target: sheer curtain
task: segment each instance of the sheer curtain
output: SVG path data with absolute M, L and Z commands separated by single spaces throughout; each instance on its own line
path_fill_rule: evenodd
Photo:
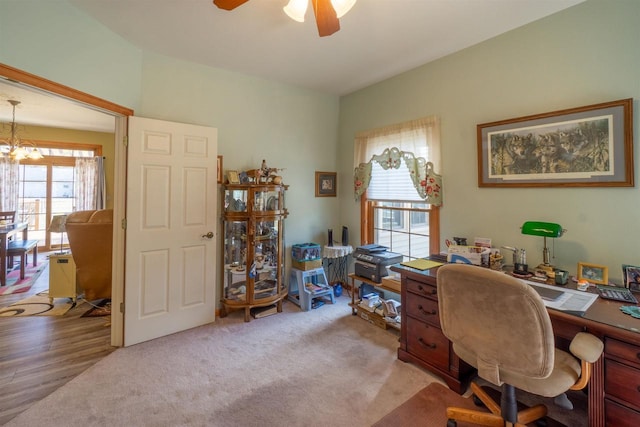
M 104 209 L 105 205 L 105 182 L 103 162 L 103 157 L 85 158 L 76 158 L 74 179 L 75 183 L 76 210 L 83 210 Z
M 379 155 L 386 149 L 395 147 L 404 152 L 411 152 L 417 157 L 422 157 L 433 164 L 436 170 L 440 170 L 440 119 L 436 116 L 431 116 L 364 132 L 358 133 L 355 138 L 354 151 L 354 168 L 357 168 L 360 164 L 369 162 L 374 155 Z
M 0 211 L 17 211 L 19 203 L 19 161 L 6 157 L 0 157 Z

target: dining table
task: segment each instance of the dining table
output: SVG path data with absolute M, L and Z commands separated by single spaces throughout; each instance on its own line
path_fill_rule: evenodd
M 6 286 L 7 276 L 7 250 L 10 238 L 16 235 L 22 230 L 22 239 L 27 240 L 28 236 L 28 222 L 17 222 L 19 223 L 0 224 L 0 286 Z

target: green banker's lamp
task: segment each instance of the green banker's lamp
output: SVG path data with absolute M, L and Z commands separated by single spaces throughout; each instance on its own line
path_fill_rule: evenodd
M 553 276 L 554 268 L 550 263 L 550 256 L 549 249 L 547 245 L 547 237 L 554 238 L 561 237 L 566 231 L 561 225 L 554 223 L 535 221 L 527 221 L 521 226 L 522 234 L 526 235 L 541 236 L 544 238 L 543 263 L 538 266 L 537 269 L 544 270 L 549 276 Z

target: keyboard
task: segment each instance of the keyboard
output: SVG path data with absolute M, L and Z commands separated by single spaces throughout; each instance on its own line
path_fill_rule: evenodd
M 597 288 L 598 293 L 602 298 L 614 300 L 628 303 L 632 303 L 637 304 L 638 302 L 634 295 L 629 289 L 621 287 L 608 286 L 604 285 L 598 285 Z

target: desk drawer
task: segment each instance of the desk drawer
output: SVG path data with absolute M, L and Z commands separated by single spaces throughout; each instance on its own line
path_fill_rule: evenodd
M 637 427 L 640 423 L 640 413 L 630 408 L 618 404 L 609 400 L 605 399 L 605 426 L 626 427 Z
M 626 343 L 610 338 L 605 338 L 605 354 L 609 356 L 614 356 L 636 364 L 640 364 L 640 347 L 632 344 Z
M 407 297 L 405 302 L 407 315 L 415 317 L 430 324 L 440 328 L 440 322 L 438 306 L 438 302 L 434 300 L 414 295 L 411 295 Z
M 640 408 L 640 370 L 605 358 L 605 394 L 608 396 L 613 396 Z
M 402 319 L 407 322 L 407 351 L 413 355 L 423 360 L 427 363 L 445 370 L 449 370 L 449 341 L 442 333 L 440 329 L 425 323 L 419 322 L 413 319 Z
M 407 281 L 407 291 L 411 292 L 415 294 L 432 298 L 437 299 L 437 289 L 436 285 L 432 285 L 421 282 L 415 281 L 408 278 Z

